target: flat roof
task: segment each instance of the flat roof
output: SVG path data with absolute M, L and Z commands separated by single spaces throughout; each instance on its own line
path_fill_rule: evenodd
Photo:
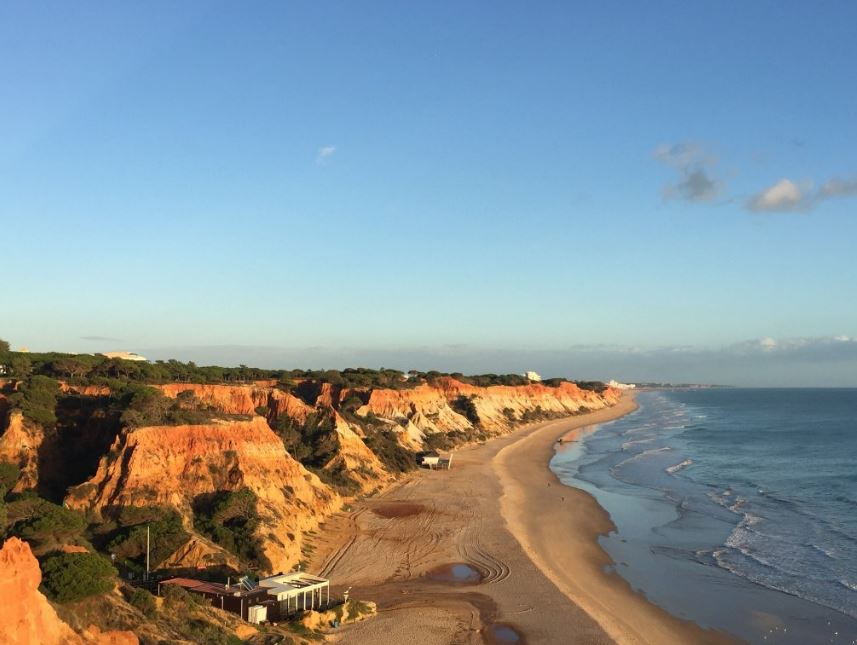
M 262 590 L 258 588 L 250 590 L 238 585 L 232 585 L 228 587 L 222 583 L 211 582 L 187 578 L 178 577 L 162 581 L 160 584 L 167 584 L 180 586 L 189 590 L 201 593 L 208 593 L 217 595 L 232 596 L 236 597 L 253 595 L 261 592 Z

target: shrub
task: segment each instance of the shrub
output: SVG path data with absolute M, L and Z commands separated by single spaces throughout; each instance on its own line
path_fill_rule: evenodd
M 211 494 L 201 495 L 196 498 L 193 507 L 195 528 L 208 536 L 214 541 L 243 560 L 264 568 L 270 568 L 270 563 L 262 552 L 256 532 L 260 522 L 256 506 L 257 498 L 253 491 L 246 487 L 236 491 L 221 491 Z
M 452 402 L 451 407 L 457 412 L 466 418 L 475 426 L 481 423 L 477 410 L 472 398 L 462 395 L 460 395 Z
M 16 522 L 12 530 L 13 534 L 25 540 L 42 543 L 51 539 L 59 541 L 82 533 L 86 526 L 86 522 L 83 516 L 76 512 L 44 500 L 40 499 L 34 504 L 30 516 Z
M 0 499 L 4 496 L 6 492 L 12 489 L 17 481 L 20 471 L 19 467 L 13 463 L 4 461 L 0 461 Z
M 156 602 L 152 594 L 146 590 L 141 588 L 136 588 L 129 599 L 129 603 L 148 617 L 155 615 L 157 608 Z
M 35 375 L 21 385 L 19 391 L 9 397 L 13 405 L 22 411 L 23 415 L 29 419 L 46 427 L 52 427 L 57 422 L 56 411 L 57 397 L 60 391 L 58 382 L 45 376 Z
M 392 472 L 406 472 L 416 468 L 415 457 L 414 453 L 399 444 L 393 431 L 387 429 L 377 430 L 366 438 L 366 444 L 378 457 L 387 469 Z
M 189 536 L 183 527 L 181 517 L 177 511 L 169 507 L 153 506 L 132 506 L 122 508 L 117 520 L 121 527 L 109 543 L 107 549 L 121 559 L 142 564 L 145 556 L 147 527 L 149 531 L 151 548 L 151 561 L 157 566 L 184 543 Z
M 61 603 L 69 602 L 110 591 L 114 587 L 116 571 L 109 562 L 100 556 L 89 553 L 73 553 L 53 556 L 45 560 L 42 566 L 42 591 L 51 599 Z

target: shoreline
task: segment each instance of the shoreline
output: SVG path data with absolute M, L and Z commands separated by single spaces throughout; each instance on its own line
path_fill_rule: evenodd
M 501 511 L 508 529 L 542 573 L 572 602 L 592 617 L 616 644 L 650 643 L 683 645 L 687 643 L 731 643 L 736 641 L 724 634 L 704 629 L 695 623 L 675 617 L 646 599 L 617 574 L 605 572 L 605 567 L 614 563 L 598 542 L 599 537 L 616 529 L 609 515 L 588 492 L 562 484 L 550 468 L 550 462 L 556 451 L 556 440 L 576 441 L 593 426 L 615 420 L 638 409 L 632 393 L 626 393 L 614 407 L 587 416 L 576 423 L 563 420 L 550 423 L 501 449 L 493 461 L 493 467 L 502 486 Z

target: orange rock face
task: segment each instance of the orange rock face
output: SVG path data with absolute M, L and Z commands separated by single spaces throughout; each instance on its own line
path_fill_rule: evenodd
M 72 631 L 70 627 L 61 621 L 47 600 L 37 589 L 42 579 L 38 563 L 33 555 L 28 544 L 14 537 L 6 541 L 0 551 L 0 593 L 3 601 L 0 605 L 0 642 L 10 645 L 30 645 L 34 643 L 42 643 L 46 645 L 83 643 L 82 639 Z
M 289 570 L 301 557 L 302 536 L 343 504 L 338 494 L 287 453 L 280 438 L 269 426 L 285 416 L 303 424 L 312 413 L 332 422 L 333 431 L 325 439 L 330 456 L 324 467 L 331 472 L 345 471 L 364 494 L 383 486 L 393 477 L 365 441 L 367 423 L 359 417 L 375 416 L 371 423 L 391 430 L 402 444 L 416 451 L 424 448 L 427 435 L 475 429 L 455 401 L 462 396 L 470 399 L 479 417 L 479 433 L 494 435 L 508 432 L 525 420 L 578 413 L 584 408 L 599 409 L 617 402 L 620 393 L 609 388 L 601 393 L 580 389 L 575 384 L 476 387 L 448 377 L 407 389 L 349 389 L 327 384 L 299 383 L 296 390 L 302 398 L 266 382 L 238 385 L 172 384 L 155 386 L 171 398 L 190 390 L 199 400 L 228 414 L 247 416 L 245 420 L 215 421 L 202 425 L 158 426 L 121 431 L 108 453 L 102 456 L 94 476 L 70 490 L 66 500 L 70 507 L 105 515 L 114 507 L 155 504 L 173 506 L 182 514 L 187 529 L 192 529 L 192 504 L 198 495 L 247 487 L 256 493 L 261 521 L 258 536 L 274 570 Z M 34 486 L 38 482 L 37 451 L 44 437 L 40 428 L 13 411 L 8 416 L 8 426 L 0 437 L 0 459 L 12 460 L 23 467 L 18 489 Z M 175 554 L 176 560 L 188 565 L 217 560 L 219 546 L 192 540 Z M 356 397 L 365 402 L 354 415 L 340 408 L 340 403 Z M 79 394 L 104 395 L 102 388 Z M 256 413 L 264 407 L 264 417 Z
M 6 541 L 0 551 L 0 598 L 4 599 L 0 605 L 0 643 L 7 645 L 82 645 L 86 644 L 109 645 L 137 645 L 138 638 L 130 632 L 101 632 L 93 627 L 82 636 L 75 633 L 66 623 L 62 622 L 46 598 L 37 590 L 42 578 L 39 565 L 28 544 L 14 537 Z
M 340 505 L 339 496 L 288 454 L 279 438 L 270 428 L 264 418 L 257 416 L 247 421 L 221 422 L 204 425 L 146 427 L 122 432 L 110 450 L 117 458 L 103 457 L 96 473 L 89 481 L 70 490 L 66 501 L 70 507 L 102 513 L 112 507 L 130 505 L 170 505 L 180 510 L 185 518 L 187 527 L 191 528 L 191 507 L 195 496 L 222 490 L 237 490 L 246 486 L 256 494 L 261 522 L 259 537 L 274 570 L 287 570 L 300 559 L 301 533 L 317 527 L 320 520 Z
M 463 383 L 449 377 L 437 379 L 434 385 L 423 384 L 411 389 L 396 390 L 380 389 L 371 391 L 367 404 L 356 411 L 363 415 L 371 413 L 384 418 L 406 420 L 423 432 L 444 432 L 472 428 L 471 422 L 452 408 L 452 404 L 460 395 L 471 398 L 479 416 L 482 429 L 492 434 L 506 432 L 519 423 L 526 413 L 541 412 L 552 415 L 573 414 L 585 407 L 592 410 L 612 405 L 618 400 L 619 392 L 609 388 L 602 393 L 582 389 L 571 383 L 562 383 L 556 388 L 537 383 L 521 386 L 501 386 L 479 387 Z
M 44 439 L 44 432 L 39 425 L 24 419 L 20 411 L 12 410 L 9 415 L 7 426 L 0 436 L 0 461 L 12 462 L 20 467 L 21 472 L 14 490 L 18 491 L 35 487 L 38 481 L 38 450 Z
M 267 385 L 213 385 L 191 384 L 167 384 L 155 386 L 168 396 L 174 398 L 183 391 L 191 391 L 203 403 L 214 406 L 229 414 L 254 415 L 257 408 L 267 407 L 274 419 L 284 414 L 302 422 L 315 409 L 290 393 Z

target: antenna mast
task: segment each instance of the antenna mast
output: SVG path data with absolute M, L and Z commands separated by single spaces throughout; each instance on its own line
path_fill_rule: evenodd
M 150 525 L 147 524 L 147 530 L 146 553 L 146 575 L 145 579 L 148 581 L 150 569 Z

